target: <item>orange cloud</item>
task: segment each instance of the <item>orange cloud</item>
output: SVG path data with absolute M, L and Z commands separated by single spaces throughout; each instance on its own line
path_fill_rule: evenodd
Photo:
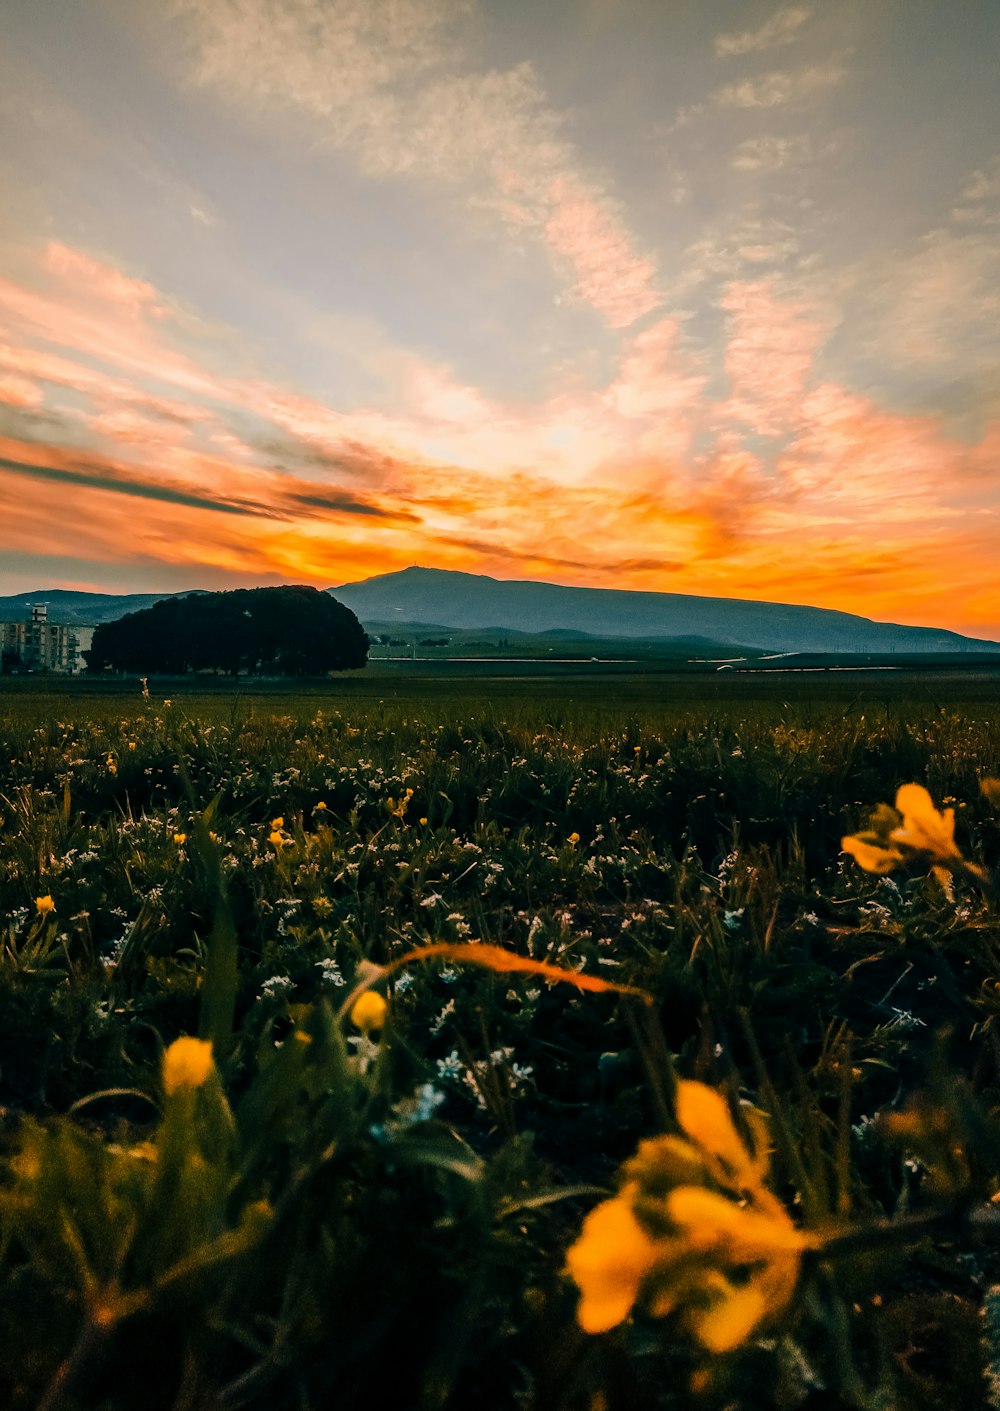
M 888 619 L 1000 634 L 995 562 L 999 509 L 1000 420 L 971 446 L 948 435 L 936 417 L 903 414 L 815 373 L 814 356 L 826 333 L 825 321 L 766 281 L 730 282 L 722 301 L 729 322 L 721 360 L 694 346 L 681 321 L 663 316 L 639 332 L 621 334 L 617 363 L 600 386 L 567 385 L 536 403 L 506 404 L 439 365 L 401 357 L 400 399 L 394 410 L 339 409 L 275 383 L 220 371 L 177 343 L 199 327 L 148 283 L 60 245 L 48 247 L 30 286 L 0 281 L 6 331 L 0 357 L 0 531 L 3 549 L 120 563 L 125 587 L 131 565 L 188 565 L 192 587 L 208 572 L 215 580 L 337 582 L 419 562 L 518 577 L 812 603 Z M 713 395 L 723 373 L 729 386 L 721 400 Z

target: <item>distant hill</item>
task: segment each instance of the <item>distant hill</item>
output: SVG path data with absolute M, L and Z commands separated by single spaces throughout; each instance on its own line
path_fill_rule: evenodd
M 499 580 L 483 575 L 415 567 L 332 588 L 330 592 L 365 623 L 394 621 L 445 628 L 540 633 L 575 630 L 601 638 L 699 638 L 709 643 L 737 643 L 764 651 L 877 654 L 1000 653 L 1000 644 L 966 637 L 945 630 L 880 623 L 848 613 L 802 606 L 657 592 L 569 587 L 539 582 Z
M 116 621 L 126 614 L 145 609 L 166 598 L 188 596 L 205 590 L 195 589 L 176 594 L 102 594 L 60 589 L 46 589 L 0 598 L 0 623 L 30 619 L 32 606 L 46 603 L 48 610 L 48 620 L 54 623 L 95 626 L 105 622 Z
M 946 630 L 881 623 L 848 613 L 794 605 L 643 591 L 570 587 L 539 582 L 494 579 L 484 575 L 414 567 L 329 589 L 331 594 L 356 614 L 368 632 L 400 637 L 468 634 L 467 640 L 524 634 L 523 645 L 537 652 L 560 643 L 582 654 L 590 644 L 594 655 L 603 655 L 609 643 L 616 641 L 632 655 L 659 644 L 658 654 L 717 658 L 745 654 L 794 653 L 928 657 L 1000 653 L 1000 643 L 970 638 Z M 0 622 L 27 619 L 32 604 L 47 602 L 49 621 L 91 625 L 112 621 L 169 597 L 185 597 L 199 588 L 176 594 L 99 594 L 57 589 L 39 590 L 0 599 Z

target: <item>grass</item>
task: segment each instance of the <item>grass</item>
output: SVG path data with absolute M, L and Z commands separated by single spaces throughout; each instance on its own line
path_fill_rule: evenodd
M 1000 1186 L 1000 928 L 992 895 L 964 877 L 943 888 L 920 862 L 882 878 L 859 870 L 839 844 L 908 781 L 955 807 L 960 848 L 995 869 L 999 828 L 978 781 L 1000 774 L 1000 714 L 995 673 L 755 676 L 575 671 L 491 675 L 382 668 L 302 691 L 153 684 L 153 694 L 73 682 L 43 692 L 17 681 L 0 699 L 0 1405 L 69 1408 L 502 1407 L 573 1411 L 643 1407 L 985 1407 L 1000 1404 L 989 1378 L 998 1268 L 988 1202 Z M 685 1245 L 687 1291 L 670 1316 L 653 1316 L 651 1283 L 629 1319 L 598 1335 L 582 1332 L 565 1256 L 641 1141 L 678 1129 L 677 1079 L 726 1093 L 748 1152 L 770 1150 L 762 1209 L 774 1196 L 820 1244 L 803 1254 L 793 1299 L 774 1304 L 733 1348 L 712 1354 L 698 1337 L 698 1308 L 729 1278 L 746 1305 L 767 1260 L 708 1266 Z M 433 943 L 474 944 L 648 993 L 653 1002 L 448 959 L 388 967 Z M 161 1055 L 182 1034 L 213 1041 L 215 1062 L 206 1082 L 165 1093 Z M 345 999 L 368 984 L 389 1001 L 385 1033 L 353 1027 Z M 699 1128 L 696 1185 L 725 1192 L 734 1175 Z M 667 1179 L 661 1155 L 641 1174 L 642 1189 Z M 764 1136 L 741 1102 L 767 1114 Z

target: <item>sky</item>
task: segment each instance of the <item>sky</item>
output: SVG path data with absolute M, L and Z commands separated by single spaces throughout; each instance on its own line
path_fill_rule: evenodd
M 3 0 L 0 36 L 0 595 L 53 588 L 154 592 L 301 582 L 327 587 L 418 564 L 519 579 L 801 603 L 1000 639 L 1000 12 L 996 0 L 818 0 L 779 7 L 753 0 Z

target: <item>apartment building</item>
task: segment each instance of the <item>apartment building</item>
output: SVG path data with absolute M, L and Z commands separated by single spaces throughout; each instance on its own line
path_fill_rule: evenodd
M 90 648 L 95 630 L 92 626 L 48 622 L 46 604 L 32 605 L 30 621 L 0 623 L 0 658 L 3 670 L 25 672 L 48 672 L 64 674 L 77 674 L 85 669 L 86 663 L 83 654 Z

